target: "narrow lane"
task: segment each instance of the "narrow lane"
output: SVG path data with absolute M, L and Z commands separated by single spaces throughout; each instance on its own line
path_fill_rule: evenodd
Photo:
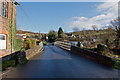
M 96 63 L 92 61 L 76 55 L 72 54 L 71 53 L 64 50 L 58 47 L 50 45 L 46 46 L 45 45 L 45 49 L 42 53 L 35 56 L 27 63 L 16 68 L 5 75 L 3 75 L 3 77 L 10 78 L 117 78 L 118 76 L 118 71 L 115 69 L 109 68 L 102 65 Z

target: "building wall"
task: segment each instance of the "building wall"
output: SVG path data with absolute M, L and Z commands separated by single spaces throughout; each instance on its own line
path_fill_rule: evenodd
M 8 2 L 7 8 L 8 6 L 8 10 L 7 14 L 8 12 L 7 17 L 3 17 L 1 13 L 1 1 L 0 3 L 0 34 L 5 34 L 6 36 L 6 49 L 4 50 L 0 50 L 0 57 L 4 57 L 5 56 L 11 54 L 11 39 L 10 41 L 11 37 L 11 34 L 10 36 L 11 32 L 10 30 L 11 30 L 10 26 L 11 28 L 11 21 L 12 17 L 11 19 L 12 15 L 12 3 L 10 2 Z M 15 6 L 14 9 L 14 14 L 15 12 L 14 18 L 14 22 L 16 22 L 16 5 L 13 6 Z M 14 23 L 14 29 L 16 27 L 16 23 Z M 14 36 L 15 36 L 15 35 L 14 34 Z
M 0 16 L 1 14 L 1 7 L 0 9 Z M 1 6 L 1 0 L 0 2 L 0 8 Z

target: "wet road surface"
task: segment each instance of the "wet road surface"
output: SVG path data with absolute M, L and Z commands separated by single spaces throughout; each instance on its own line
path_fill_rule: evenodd
M 72 54 L 71 53 L 60 48 L 55 46 L 49 45 L 47 46 L 45 46 L 45 50 L 41 53 L 43 54 L 39 54 L 30 59 L 31 60 L 27 63 L 18 67 L 4 75 L 3 74 L 3 78 L 35 78 L 117 78 L 118 76 L 118 71 L 115 69 L 106 67 L 102 65 L 96 63 L 88 59 L 86 59 L 82 57 Z

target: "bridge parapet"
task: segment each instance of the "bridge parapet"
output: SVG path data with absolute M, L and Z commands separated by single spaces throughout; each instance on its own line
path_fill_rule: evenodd
M 77 47 L 71 42 L 69 41 L 57 41 L 53 44 L 60 47 L 66 50 L 68 50 L 73 53 L 84 57 L 88 58 L 97 62 L 105 65 L 112 66 L 114 65 L 114 59 L 110 57 L 105 56 L 97 52 L 92 51 Z
M 71 45 L 72 47 L 73 43 L 69 41 L 57 41 L 53 44 L 62 48 L 70 51 L 71 49 Z

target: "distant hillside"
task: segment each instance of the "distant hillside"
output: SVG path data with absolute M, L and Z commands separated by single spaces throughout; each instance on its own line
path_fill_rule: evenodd
M 107 34 L 112 33 L 110 34 L 115 34 L 115 30 L 110 28 L 109 29 L 97 30 L 85 30 L 79 31 L 68 33 L 66 34 L 73 34 L 77 36 L 86 36 L 86 37 L 90 36 L 94 36 L 97 35 L 95 36 Z
M 36 34 L 33 32 L 29 31 L 17 30 L 17 34 L 27 34 L 25 33 Z

